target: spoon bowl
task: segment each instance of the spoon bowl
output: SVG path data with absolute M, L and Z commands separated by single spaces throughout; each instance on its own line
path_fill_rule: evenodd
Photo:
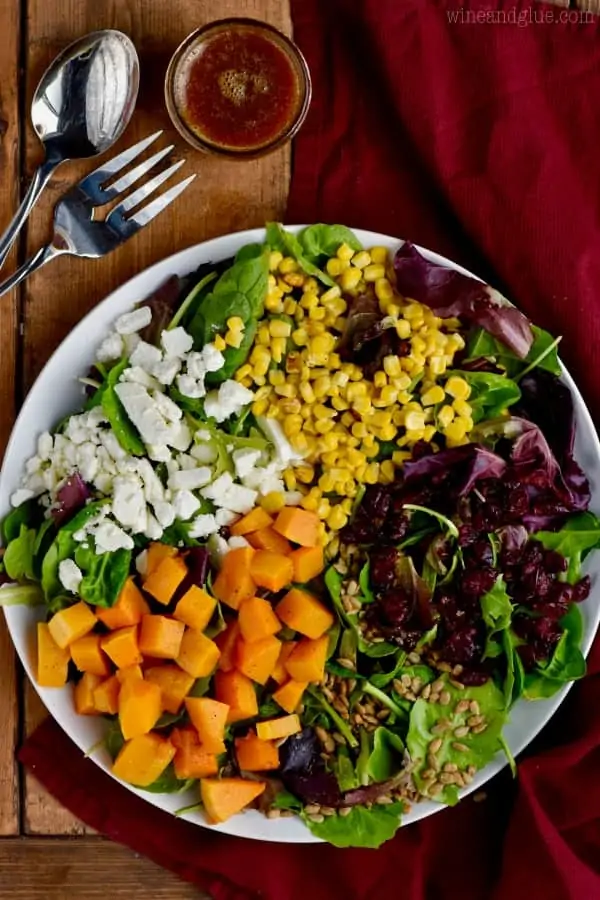
M 52 63 L 43 75 L 34 95 L 31 112 L 33 128 L 45 147 L 45 160 L 36 172 L 25 197 L 12 222 L 0 240 L 0 267 L 5 260 L 18 233 L 54 170 L 64 161 L 93 157 L 106 151 L 118 140 L 128 124 L 135 107 L 139 84 L 139 62 L 135 47 L 129 37 L 117 30 L 104 30 L 89 34 L 69 45 Z

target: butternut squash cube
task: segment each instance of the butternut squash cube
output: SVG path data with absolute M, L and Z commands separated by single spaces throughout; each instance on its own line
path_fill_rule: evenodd
M 102 714 L 113 715 L 117 714 L 118 710 L 118 701 L 121 684 L 116 675 L 113 675 L 102 681 L 93 691 L 93 700 L 96 711 Z
M 256 551 L 251 546 L 230 550 L 224 558 L 218 575 L 214 582 L 212 590 L 215 597 L 231 608 L 237 610 L 242 602 L 255 594 L 255 585 L 250 575 L 250 564 Z
M 236 738 L 234 742 L 238 766 L 242 770 L 250 772 L 267 771 L 277 769 L 279 765 L 279 752 L 274 742 L 261 740 L 255 733 L 250 732 L 243 738 Z
M 215 692 L 217 700 L 230 707 L 227 717 L 227 724 L 246 719 L 252 718 L 258 715 L 258 703 L 255 689 L 252 681 L 240 672 L 233 670 L 229 672 L 218 671 L 215 675 Z
M 137 736 L 126 742 L 119 753 L 112 767 L 112 771 L 115 776 L 123 781 L 139 787 L 146 787 L 152 784 L 163 772 L 175 756 L 175 748 L 169 741 L 154 733 L 150 733 Z
M 275 530 L 292 542 L 305 547 L 313 547 L 318 545 L 319 525 L 320 519 L 315 512 L 305 510 L 299 507 L 284 507 L 279 513 L 274 525 Z
M 163 710 L 174 715 L 178 713 L 185 698 L 192 688 L 195 681 L 194 677 L 185 672 L 175 664 L 169 664 L 149 668 L 145 672 L 144 678 L 151 683 L 158 685 L 161 690 L 162 706 Z
M 230 529 L 233 536 L 244 536 L 249 533 L 254 532 L 260 529 L 271 525 L 273 521 L 272 517 L 261 507 L 256 507 L 233 524 Z
M 159 659 L 174 659 L 178 656 L 180 649 L 185 627 L 183 623 L 175 619 L 160 615 L 150 615 L 143 616 L 140 628 L 139 647 L 142 654 Z
M 187 629 L 183 635 L 179 652 L 176 661 L 179 666 L 195 678 L 211 675 L 216 667 L 220 655 L 220 651 L 217 645 L 200 631 L 193 629 Z
M 334 623 L 334 616 L 331 611 L 327 609 L 321 601 L 311 594 L 298 588 L 292 588 L 277 605 L 276 609 L 277 617 L 290 628 L 310 638 L 316 639 L 322 636 Z
M 127 579 L 116 603 L 111 608 L 96 608 L 96 617 L 107 627 L 112 630 L 138 624 L 141 620 L 142 616 L 150 612 L 148 605 L 141 592 L 135 583 L 132 576 Z
M 176 591 L 187 575 L 188 571 L 183 559 L 177 556 L 167 556 L 162 560 L 154 571 L 144 579 L 144 590 L 157 600 L 161 604 L 168 605 L 172 599 Z
M 288 713 L 294 713 L 297 709 L 301 701 L 304 692 L 307 686 L 307 682 L 298 682 L 291 679 L 279 687 L 272 695 L 274 700 Z
M 235 666 L 235 646 L 240 634 L 239 624 L 237 619 L 228 624 L 225 630 L 215 637 L 215 641 L 221 653 L 218 663 L 218 668 L 224 671 L 231 671 Z
M 94 701 L 94 691 L 102 681 L 99 676 L 86 672 L 77 683 L 74 688 L 74 703 L 76 711 L 79 715 L 94 715 L 98 714 Z
M 250 575 L 255 584 L 270 591 L 278 592 L 292 581 L 293 575 L 293 565 L 290 559 L 284 555 L 264 550 L 257 550 L 250 563 Z
M 129 679 L 136 680 L 143 680 L 144 676 L 140 664 L 128 666 L 117 670 L 116 676 L 120 684 L 122 684 Z
M 152 542 L 149 546 L 147 551 L 146 570 L 145 578 L 155 572 L 163 561 L 168 558 L 173 558 L 178 556 L 178 551 L 176 547 L 158 542 Z
M 273 636 L 269 636 L 250 643 L 240 638 L 236 645 L 236 668 L 246 676 L 262 685 L 266 684 L 276 665 L 281 647 L 281 642 Z
M 299 732 L 302 728 L 298 715 L 294 714 L 256 723 L 257 736 L 263 740 L 277 740 Z
M 200 631 L 204 631 L 208 624 L 213 614 L 217 604 L 217 600 L 201 588 L 193 585 L 184 595 L 177 604 L 174 611 L 173 616 L 186 625 Z
M 251 546 L 258 550 L 265 550 L 284 555 L 289 555 L 291 551 L 291 545 L 287 539 L 273 529 L 272 525 L 260 529 L 245 536 Z
M 115 630 L 101 639 L 101 647 L 119 669 L 122 669 L 140 664 L 143 658 L 139 648 L 138 639 L 138 627 L 134 625 Z
M 285 667 L 285 663 L 289 656 L 296 646 L 296 641 L 285 641 L 282 644 L 277 662 L 271 676 L 278 684 L 282 684 L 288 680 L 289 674 Z
M 316 640 L 305 638 L 298 642 L 285 662 L 285 667 L 290 676 L 296 681 L 303 682 L 320 682 L 324 677 L 328 646 L 328 638 L 326 634 Z
M 243 809 L 265 790 L 266 784 L 261 782 L 249 781 L 239 778 L 225 778 L 219 779 L 205 778 L 200 781 L 201 799 L 209 821 L 215 823 L 223 822 Z
M 197 740 L 195 743 L 187 743 L 175 752 L 174 765 L 176 777 L 182 780 L 193 778 L 202 778 L 218 774 L 218 765 L 217 756 L 213 753 L 208 752 Z
M 107 658 L 101 648 L 101 635 L 97 634 L 88 634 L 70 644 L 69 648 L 72 660 L 79 671 L 91 673 L 103 677 L 107 677 L 110 673 L 110 666 Z
M 246 600 L 241 604 L 238 615 L 239 628 L 244 640 L 251 642 L 275 634 L 280 631 L 282 626 L 269 601 L 263 598 L 255 596 Z
M 127 680 L 121 687 L 119 695 L 118 714 L 122 733 L 126 740 L 150 732 L 161 715 L 161 691 L 158 685 L 142 680 Z
M 37 683 L 42 687 L 61 687 L 66 684 L 68 675 L 68 666 L 70 655 L 68 648 L 62 648 L 58 646 L 51 634 L 47 623 L 39 622 L 37 626 Z
M 294 569 L 294 581 L 303 584 L 309 582 L 320 574 L 325 569 L 323 547 L 317 546 L 315 547 L 300 547 L 292 552 L 290 556 Z
M 185 705 L 191 720 L 198 734 L 199 741 L 207 752 L 219 754 L 225 751 L 224 735 L 230 706 L 219 701 L 206 697 L 199 698 L 186 698 Z
M 55 642 L 61 649 L 68 647 L 71 643 L 89 633 L 96 626 L 96 618 L 87 605 L 83 602 L 79 602 L 58 612 L 48 621 L 48 627 Z

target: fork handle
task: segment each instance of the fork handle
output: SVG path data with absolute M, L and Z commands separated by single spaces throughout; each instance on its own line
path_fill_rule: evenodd
M 68 250 L 58 249 L 51 244 L 47 244 L 31 257 L 8 278 L 4 282 L 0 283 L 0 297 L 16 286 L 32 273 L 43 266 L 52 259 L 67 252 Z
M 0 268 L 2 267 L 18 234 L 51 176 L 61 161 L 50 160 L 46 159 L 39 167 L 35 173 L 24 198 L 10 224 L 0 239 Z

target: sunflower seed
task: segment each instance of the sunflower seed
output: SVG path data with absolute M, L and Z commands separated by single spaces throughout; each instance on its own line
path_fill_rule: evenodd
M 351 807 L 340 807 L 338 810 L 338 814 L 343 817 L 347 816 L 351 813 L 352 809 Z
M 363 724 L 363 720 L 361 715 L 357 713 L 352 716 L 353 723 L 357 725 L 361 725 Z
M 437 758 L 433 753 L 429 752 L 427 755 L 427 763 L 429 768 L 437 772 L 439 770 L 440 766 L 439 760 Z
M 469 704 L 469 708 L 472 713 L 476 715 L 479 715 L 480 711 L 479 703 L 475 700 L 471 700 Z
M 465 689 L 465 685 L 460 682 L 453 679 L 450 679 L 450 684 L 456 689 L 460 691 L 466 690 Z
M 417 696 L 411 691 L 406 691 L 404 695 L 405 699 L 406 699 L 412 702 L 416 702 Z
M 381 710 L 377 713 L 377 719 L 380 720 L 384 720 L 389 717 L 389 716 L 391 712 L 392 711 L 386 708 Z
M 466 737 L 470 730 L 468 726 L 461 726 L 457 728 L 453 732 L 455 737 L 460 738 Z
M 374 705 L 372 701 L 368 701 L 364 703 L 364 712 L 367 714 L 371 715 L 375 715 L 376 710 Z
M 421 689 L 422 685 L 422 678 L 416 675 L 411 682 L 411 689 L 413 693 L 418 694 Z
M 435 770 L 429 768 L 427 769 L 426 769 L 422 772 L 421 777 L 424 781 L 427 781 L 435 778 L 436 774 Z
M 473 776 L 476 774 L 476 767 L 473 765 L 469 765 L 466 770 L 468 775 Z
M 333 732 L 332 735 L 334 741 L 339 744 L 342 745 L 346 743 L 346 739 L 338 732 Z
M 433 704 L 437 704 L 438 703 L 440 698 L 440 694 L 437 692 L 432 691 L 429 697 L 429 702 Z
M 421 692 L 421 698 L 425 700 L 428 700 L 430 696 L 431 692 L 431 685 L 427 684 L 423 689 Z
M 330 702 L 332 702 L 334 698 L 334 695 L 332 691 L 327 687 L 322 687 L 322 692 L 326 699 Z
M 359 590 L 359 586 L 356 580 L 352 580 L 348 582 L 346 589 L 347 594 L 351 596 L 358 594 Z
M 406 688 L 404 684 L 398 679 L 393 679 L 392 684 L 395 691 L 400 695 L 404 695 Z
M 337 663 L 345 669 L 355 671 L 355 664 L 350 660 L 346 658 L 337 658 Z
M 442 739 L 438 737 L 432 741 L 429 745 L 429 752 L 434 753 L 438 753 L 442 746 Z
M 458 767 L 455 763 L 447 762 L 449 763 L 445 763 L 443 767 L 443 771 L 449 773 L 455 773 L 458 771 Z
M 455 714 L 459 715 L 465 712 L 469 709 L 469 701 L 465 700 L 459 700 L 455 707 Z
M 451 745 L 453 749 L 459 752 L 468 752 L 469 749 L 468 746 L 463 743 L 454 741 Z
M 475 734 L 480 734 L 484 732 L 487 728 L 488 727 L 486 723 L 482 723 L 472 728 L 472 732 Z
M 321 809 L 320 805 L 314 804 L 309 804 L 304 807 L 304 812 L 308 815 L 312 815 L 319 814 Z
M 437 693 L 441 692 L 445 686 L 445 680 L 438 678 L 432 684 L 432 692 Z
M 323 822 L 324 822 L 324 816 L 320 814 L 316 814 L 314 815 L 309 815 L 308 818 L 314 823 L 319 824 Z
M 321 809 L 321 813 L 322 815 L 327 817 L 336 815 L 336 811 L 335 809 L 330 807 L 322 806 Z
M 329 733 L 321 726 L 316 726 L 315 729 L 317 736 L 322 743 L 325 743 L 329 738 Z
M 444 662 L 437 662 L 436 665 L 437 669 L 442 672 L 446 673 L 450 673 L 452 670 L 452 668 L 448 663 Z
M 452 669 L 452 673 L 456 676 L 458 676 L 462 674 L 463 670 L 463 666 L 459 664 L 456 664 Z
M 443 790 L 443 786 L 440 782 L 435 782 L 429 789 L 429 796 L 433 797 L 438 795 Z
M 348 693 L 352 693 L 353 692 L 355 688 L 357 683 L 356 679 L 351 678 L 349 679 L 344 679 L 344 683 L 347 684 Z
M 442 772 L 439 777 L 440 782 L 445 785 L 456 784 L 456 777 L 454 773 Z
M 442 719 L 435 725 L 431 729 L 432 733 L 436 734 L 444 734 L 451 726 L 447 719 Z
M 448 706 L 451 701 L 451 697 L 450 693 L 446 690 L 445 690 L 440 693 L 440 705 L 444 706 Z
M 272 819 L 279 818 L 281 815 L 281 810 L 276 808 L 272 808 L 268 810 L 266 814 L 267 818 Z
M 482 724 L 484 717 L 480 715 L 476 716 L 471 716 L 467 718 L 467 725 L 472 728 Z
M 415 652 L 412 652 L 408 654 L 408 660 L 412 665 L 417 664 L 420 662 L 421 658 L 419 654 Z
M 403 685 L 407 688 L 410 688 L 412 679 L 411 678 L 408 674 L 403 674 L 401 677 L 401 681 Z
M 376 799 L 376 804 L 381 805 L 388 805 L 392 803 L 393 803 L 393 801 L 391 797 L 387 795 L 382 795 Z

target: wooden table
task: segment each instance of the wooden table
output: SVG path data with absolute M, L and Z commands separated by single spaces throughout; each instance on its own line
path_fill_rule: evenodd
M 87 32 L 109 27 L 123 30 L 134 39 L 141 61 L 141 85 L 137 111 L 117 151 L 159 128 L 165 128 L 164 144 L 172 141 L 188 160 L 183 172 L 197 171 L 199 177 L 180 199 L 131 242 L 104 260 L 86 261 L 64 257 L 53 262 L 0 302 L 0 460 L 20 403 L 51 352 L 88 310 L 128 278 L 171 253 L 216 235 L 259 225 L 284 213 L 289 177 L 290 154 L 288 147 L 258 161 L 232 162 L 204 157 L 182 143 L 167 117 L 163 101 L 163 81 L 168 59 L 184 36 L 203 23 L 228 15 L 244 15 L 266 20 L 287 33 L 291 29 L 287 0 L 0 0 L 0 232 L 5 228 L 42 153 L 28 120 L 32 94 L 44 69 L 64 46 Z M 15 748 L 47 713 L 17 662 L 0 614 L 0 887 L 0 897 L 28 900 L 86 900 L 103 896 L 132 899 L 150 896 L 172 900 L 199 897 L 200 893 L 150 862 L 94 834 L 61 807 L 14 760 Z M 6 268 L 7 272 L 49 238 L 52 206 L 59 195 L 92 164 L 61 166 L 44 195 Z

